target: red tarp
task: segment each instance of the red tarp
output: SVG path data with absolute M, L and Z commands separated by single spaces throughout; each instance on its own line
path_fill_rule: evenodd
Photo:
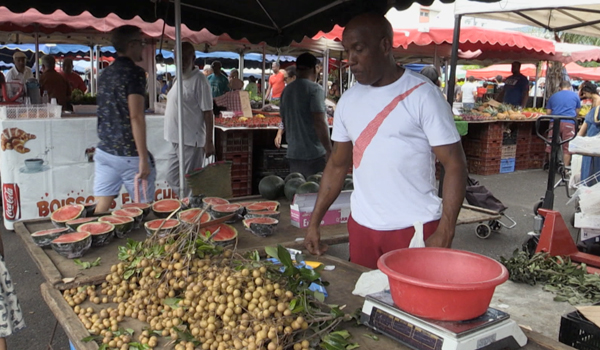
M 505 78 L 511 75 L 511 64 L 499 64 L 497 65 L 493 65 L 485 68 L 473 70 L 467 70 L 466 75 L 467 77 L 472 76 L 478 79 L 491 79 L 499 75 L 503 76 Z M 568 74 L 572 79 L 591 80 L 596 81 L 600 80 L 600 68 L 593 68 L 583 67 L 575 63 L 570 63 L 565 66 Z M 532 79 L 535 79 L 536 73 L 534 64 L 523 64 L 521 68 L 521 73 L 526 76 Z M 545 76 L 545 64 L 540 74 L 540 77 Z

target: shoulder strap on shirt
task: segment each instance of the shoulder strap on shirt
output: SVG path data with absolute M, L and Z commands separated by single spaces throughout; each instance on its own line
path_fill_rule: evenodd
M 600 123 L 600 120 L 598 119 L 600 108 L 600 106 L 596 106 L 598 107 L 595 107 L 594 118 L 594 122 L 596 123 Z

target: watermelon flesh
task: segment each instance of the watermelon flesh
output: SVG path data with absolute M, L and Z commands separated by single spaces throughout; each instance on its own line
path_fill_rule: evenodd
M 245 208 L 249 211 L 260 211 L 262 210 L 275 211 L 279 208 L 280 203 L 276 201 L 265 201 L 261 202 L 257 202 Z
M 62 207 L 58 209 L 51 214 L 51 220 L 55 227 L 59 228 L 66 227 L 66 222 L 85 216 L 86 212 L 84 206 L 80 204 L 71 204 Z
M 246 219 L 249 219 L 261 217 L 268 217 L 279 220 L 280 216 L 280 211 L 262 210 L 260 211 L 252 211 L 248 212 L 245 216 Z
M 173 219 L 156 219 L 146 222 L 144 225 L 148 237 L 152 236 L 152 235 L 156 234 L 160 237 L 164 236 L 168 234 L 177 228 L 180 224 L 179 220 Z
M 78 227 L 83 224 L 86 223 L 92 222 L 97 220 L 97 217 L 85 217 L 66 222 L 66 226 L 72 231 L 70 232 L 76 232 Z
M 166 218 L 172 213 L 178 211 L 182 208 L 182 204 L 179 200 L 175 199 L 166 199 L 155 202 L 152 206 L 152 210 L 155 216 L 159 218 Z
M 216 219 L 224 217 L 232 214 L 237 213 L 241 210 L 243 210 L 242 206 L 238 204 L 221 204 L 223 205 L 219 205 L 211 206 L 209 210 L 212 216 Z
M 69 229 L 67 228 L 54 228 L 56 229 L 43 230 L 35 232 L 30 235 L 35 244 L 41 247 L 45 247 L 50 246 L 51 242 L 63 234 L 67 233 Z
M 51 244 L 52 248 L 60 255 L 70 259 L 77 258 L 81 257 L 91 246 L 92 242 L 92 238 L 90 232 L 76 232 L 74 233 L 70 233 L 64 234 L 57 238 L 52 241 Z
M 278 220 L 273 218 L 267 217 L 256 217 L 258 218 L 246 219 L 243 222 L 244 226 L 254 234 L 261 237 L 265 237 L 273 235 L 275 229 L 279 222 Z
M 121 216 L 109 215 L 111 216 L 106 216 L 99 218 L 98 222 L 107 222 L 113 224 L 114 228 L 114 235 L 118 238 L 122 238 L 132 230 L 134 226 L 134 218 L 127 216 Z
M 106 222 L 97 222 L 93 223 L 82 224 L 78 228 L 78 232 L 87 232 L 91 233 L 92 237 L 92 246 L 101 246 L 109 244 L 114 234 L 115 227 L 113 224 Z
M 204 211 L 199 208 L 192 208 L 179 213 L 178 217 L 181 222 L 188 225 L 193 225 L 203 223 L 210 221 L 211 217 L 209 213 L 205 211 L 202 215 L 202 218 L 200 218 L 200 214 Z
M 237 237 L 238 233 L 236 229 L 233 226 L 225 224 L 219 224 L 217 225 L 211 226 L 203 229 L 207 237 L 209 237 L 216 232 L 215 231 L 219 230 L 216 235 L 212 237 L 211 242 L 212 240 L 215 244 L 222 245 L 228 245 L 234 242 Z
M 147 203 L 129 203 L 122 205 L 122 209 L 133 208 L 141 209 L 143 212 L 143 217 L 144 219 L 148 216 L 151 211 L 151 205 Z
M 126 209 L 121 209 L 113 211 L 111 214 L 115 216 L 126 216 L 130 217 L 134 219 L 134 222 L 133 229 L 137 229 L 141 227 L 141 223 L 143 218 L 143 212 L 141 209 L 135 208 L 124 208 Z
M 208 205 L 212 206 L 217 205 L 229 204 L 230 202 L 227 200 L 222 198 L 216 197 L 206 197 L 201 201 L 205 204 L 203 205 Z

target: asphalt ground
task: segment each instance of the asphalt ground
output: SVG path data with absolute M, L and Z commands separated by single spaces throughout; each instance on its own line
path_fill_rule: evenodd
M 542 170 L 529 170 L 489 176 L 473 176 L 508 207 L 505 213 L 517 222 L 517 226 L 510 230 L 503 228 L 498 233 L 494 233 L 487 239 L 480 239 L 475 234 L 476 224 L 462 225 L 457 227 L 453 248 L 466 250 L 482 254 L 494 258 L 507 257 L 523 243 L 533 226 L 533 206 L 544 195 L 548 173 Z M 20 239 L 12 232 L 5 230 L 2 224 L 1 233 L 4 244 L 6 263 L 12 277 L 21 305 L 27 325 L 27 328 L 7 338 L 8 350 L 44 350 L 48 349 L 69 350 L 69 343 L 67 337 L 41 297 L 39 286 L 44 280 L 37 267 L 24 248 Z M 574 206 L 566 206 L 567 198 L 563 187 L 556 190 L 555 209 L 562 213 L 570 228 L 570 219 L 574 213 Z M 348 248 L 346 244 L 331 247 L 330 254 L 343 258 L 348 258 Z M 571 227 L 572 236 L 576 237 L 576 231 Z

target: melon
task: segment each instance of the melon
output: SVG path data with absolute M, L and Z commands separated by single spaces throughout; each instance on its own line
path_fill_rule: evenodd
M 191 196 L 183 199 L 182 202 L 184 208 L 202 208 L 203 206 L 203 196 Z
M 178 219 L 184 224 L 189 225 L 189 226 L 207 222 L 211 220 L 211 217 L 209 213 L 205 211 L 203 214 L 203 209 L 197 208 L 192 208 L 180 212 L 178 215 Z M 201 213 L 203 217 L 200 219 Z
M 151 204 L 147 203 L 128 203 L 123 205 L 122 204 L 122 209 L 133 208 L 137 208 L 142 210 L 143 212 L 143 219 L 144 219 L 148 216 L 151 211 Z
M 91 247 L 92 241 L 92 235 L 88 232 L 76 232 L 72 233 L 67 233 L 60 236 L 52 241 L 51 244 L 52 248 L 60 255 L 70 259 L 77 258 L 81 257 Z
M 59 228 L 66 227 L 66 222 L 82 217 L 85 217 L 86 214 L 84 205 L 78 204 L 70 204 L 59 208 L 51 214 L 50 218 L 55 227 Z
M 35 244 L 42 247 L 50 246 L 51 242 L 63 234 L 67 233 L 69 229 L 65 227 L 66 228 L 59 228 L 37 231 L 30 235 Z
M 257 217 L 255 218 L 247 219 L 243 220 L 244 227 L 251 232 L 256 235 L 262 237 L 272 236 L 279 221 L 278 220 L 270 217 Z
M 211 206 L 209 209 L 210 214 L 216 219 L 220 218 L 233 214 L 238 213 L 245 208 L 240 205 L 241 204 L 231 203 L 229 204 L 224 204 Z
M 66 222 L 66 226 L 72 231 L 70 232 L 76 232 L 78 227 L 83 224 L 95 221 L 99 218 L 96 217 L 85 217 Z
M 217 197 L 206 197 L 202 199 L 203 205 L 203 207 L 207 205 L 213 206 L 216 205 L 229 204 L 229 201 L 225 199 Z
M 261 202 L 257 202 L 247 207 L 246 206 L 247 211 L 257 211 L 266 210 L 275 211 L 279 208 L 280 203 L 276 201 L 263 201 Z
M 129 216 L 120 216 L 110 215 L 108 216 L 101 217 L 97 220 L 100 222 L 105 222 L 113 224 L 114 228 L 114 235 L 118 238 L 122 238 L 132 230 L 134 226 L 134 219 Z
M 247 201 L 243 202 L 235 202 L 235 204 L 239 204 L 240 206 L 244 207 L 244 208 L 253 204 L 257 203 L 257 201 Z
M 314 182 L 318 184 L 320 184 L 322 177 L 322 175 L 317 174 L 309 176 L 306 180 L 308 182 Z
M 305 178 L 303 174 L 297 172 L 293 172 L 293 173 L 288 174 L 285 179 L 285 183 L 286 183 L 290 180 L 296 178 L 302 178 L 300 179 L 305 180 Z
M 246 212 L 245 218 L 248 219 L 262 217 L 268 217 L 273 218 L 279 220 L 280 216 L 280 212 L 278 211 L 266 210 L 263 210 L 259 211 L 251 211 L 247 213 Z
M 182 204 L 179 200 L 175 199 L 163 199 L 152 204 L 152 210 L 154 214 L 157 218 L 166 218 L 174 212 L 178 211 L 182 208 Z
M 286 182 L 284 189 L 284 193 L 286 198 L 291 202 L 293 199 L 297 189 L 299 186 L 306 182 L 303 178 L 293 178 Z
M 353 184 L 353 180 L 351 179 L 346 179 L 344 182 L 343 190 L 353 190 L 354 188 Z
M 259 192 L 262 197 L 268 199 L 273 200 L 278 198 L 282 196 L 284 191 L 285 181 L 278 176 L 274 175 L 270 175 L 263 178 L 259 183 Z
M 233 243 L 237 237 L 238 233 L 236 229 L 232 226 L 227 224 L 220 224 L 212 226 L 203 229 L 206 236 L 211 236 L 218 229 L 218 233 L 213 237 L 212 237 L 211 241 L 218 245 L 226 246 Z
M 312 182 L 306 182 L 298 187 L 296 191 L 296 194 L 318 193 L 320 187 L 318 183 Z
M 141 209 L 135 208 L 124 208 L 126 209 L 121 209 L 113 211 L 110 215 L 117 216 L 126 216 L 130 217 L 134 219 L 134 222 L 133 229 L 137 229 L 141 227 L 141 223 L 143 218 L 143 212 Z
M 164 236 L 170 233 L 174 230 L 180 225 L 180 221 L 175 219 L 156 219 L 146 222 L 144 225 L 148 237 L 152 236 L 152 235 L 156 234 L 160 237 Z
M 85 208 L 86 214 L 85 216 L 92 216 L 94 213 L 98 202 L 92 202 L 90 203 L 85 203 L 83 204 Z
M 80 225 L 77 230 L 79 232 L 89 232 L 92 236 L 92 246 L 101 246 L 109 244 L 114 234 L 115 227 L 113 224 L 106 222 L 94 222 Z

